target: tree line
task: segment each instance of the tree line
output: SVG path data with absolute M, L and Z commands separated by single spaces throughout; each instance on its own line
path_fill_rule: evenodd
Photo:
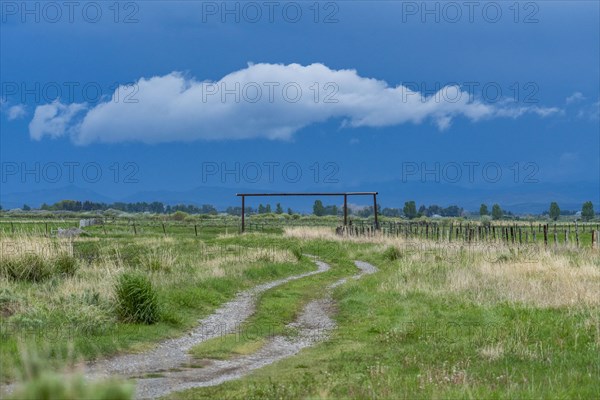
M 130 203 L 122 202 L 106 203 L 100 202 L 69 200 L 62 200 L 51 205 L 44 203 L 39 209 L 49 211 L 70 211 L 74 212 L 114 210 L 132 213 L 141 213 L 145 212 L 157 214 L 169 214 L 180 212 L 191 214 L 202 214 L 215 215 L 219 213 L 215 206 L 207 204 L 201 206 L 180 204 L 176 205 L 170 205 L 159 202 L 134 202 Z M 388 217 L 402 217 L 410 219 L 422 217 L 459 217 L 464 215 L 464 209 L 456 205 L 445 207 L 434 205 L 427 206 L 422 205 L 417 209 L 415 201 L 406 201 L 403 208 L 382 208 L 378 205 L 377 214 Z M 261 204 L 255 209 L 251 207 L 245 207 L 245 214 L 281 214 L 285 212 L 292 216 L 295 212 L 289 207 L 286 212 L 280 203 L 276 204 L 274 212 L 270 204 Z M 343 210 L 336 205 L 324 205 L 321 200 L 315 200 L 312 208 L 314 216 L 338 216 L 343 215 Z M 514 214 L 501 208 L 499 204 L 493 204 L 490 212 L 487 204 L 481 204 L 479 211 L 480 217 L 490 217 L 495 220 L 513 216 Z M 548 210 L 543 212 L 542 216 L 547 216 L 553 220 L 558 220 L 561 215 L 573 215 L 579 212 L 561 210 L 557 202 L 551 202 Z M 581 215 L 582 220 L 591 220 L 596 216 L 591 200 L 582 204 Z M 373 205 L 359 209 L 348 209 L 348 214 L 366 218 L 373 215 Z M 227 207 L 225 213 L 236 216 L 241 216 L 241 207 Z M 32 208 L 25 204 L 21 209 L 28 212 Z

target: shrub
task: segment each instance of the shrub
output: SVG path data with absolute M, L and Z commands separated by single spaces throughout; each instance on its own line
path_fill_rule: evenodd
M 175 221 L 184 221 L 189 215 L 188 213 L 181 211 L 177 211 L 171 215 L 170 218 L 171 219 Z
M 116 287 L 117 309 L 120 318 L 127 322 L 132 322 L 150 324 L 156 323 L 159 319 L 159 307 L 157 294 L 148 278 L 142 275 L 126 273 L 119 277 Z
M 480 218 L 481 225 L 485 227 L 489 227 L 491 224 L 491 217 L 487 215 L 485 215 Z
M 401 250 L 394 246 L 389 246 L 384 252 L 383 254 L 386 259 L 390 261 L 394 261 L 402 257 L 402 255 Z

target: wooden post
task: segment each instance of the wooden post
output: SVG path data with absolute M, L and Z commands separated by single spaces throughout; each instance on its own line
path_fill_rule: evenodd
M 197 229 L 197 225 L 194 225 L 195 235 L 197 238 L 198 234 Z
M 544 224 L 543 230 L 544 238 L 544 244 L 546 247 L 548 243 L 548 239 L 547 235 L 548 231 L 547 226 L 548 228 L 547 224 Z
M 162 223 L 162 227 L 164 235 L 166 236 L 166 232 L 165 225 L 166 224 Z
M 344 207 L 343 205 L 344 211 L 343 209 L 344 215 L 344 226 L 348 225 L 347 224 L 347 210 L 348 212 L 347 205 L 347 196 L 348 195 L 344 194 Z
M 242 206 L 241 213 L 241 232 L 243 233 L 245 230 L 245 196 L 241 196 L 241 202 Z
M 375 229 L 378 230 L 379 228 L 378 221 L 377 202 L 377 195 L 375 194 L 373 195 L 374 209 L 374 213 Z
M 137 235 L 137 232 L 135 222 L 133 223 L 134 235 Z
M 45 235 L 48 236 L 48 224 L 46 221 L 45 226 Z

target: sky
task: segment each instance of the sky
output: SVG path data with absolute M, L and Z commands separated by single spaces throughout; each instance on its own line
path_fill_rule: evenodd
M 51 2 L 0 1 L 0 205 L 11 207 L 53 199 L 61 194 L 81 199 L 186 201 L 203 204 L 218 187 L 220 204 L 236 204 L 235 191 L 379 191 L 384 206 L 400 207 L 409 199 L 425 204 L 457 204 L 473 209 L 483 202 L 498 202 L 508 209 L 528 204 L 537 209 L 555 200 L 569 209 L 591 199 L 600 209 L 600 7 L 597 1 L 477 2 L 348 1 L 298 2 L 103 1 Z

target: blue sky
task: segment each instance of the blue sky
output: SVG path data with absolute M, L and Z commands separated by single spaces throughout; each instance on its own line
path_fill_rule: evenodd
M 411 199 L 426 203 L 474 205 L 497 197 L 502 204 L 547 203 L 555 199 L 569 206 L 589 200 L 599 203 L 600 144 L 599 139 L 600 35 L 598 2 L 504 2 L 475 2 L 472 10 L 456 2 L 355 2 L 274 2 L 272 17 L 264 2 L 243 3 L 229 2 L 225 11 L 221 2 L 119 2 L 118 15 L 113 2 L 84 2 L 70 11 L 60 1 L 47 8 L 40 2 L 1 2 L 0 73 L 2 84 L 0 155 L 2 163 L 1 202 L 18 193 L 60 189 L 71 185 L 113 199 L 136 198 L 140 192 L 180 192 L 203 186 L 255 190 L 380 190 L 385 206 L 399 206 Z M 233 91 L 222 97 L 223 87 Z

